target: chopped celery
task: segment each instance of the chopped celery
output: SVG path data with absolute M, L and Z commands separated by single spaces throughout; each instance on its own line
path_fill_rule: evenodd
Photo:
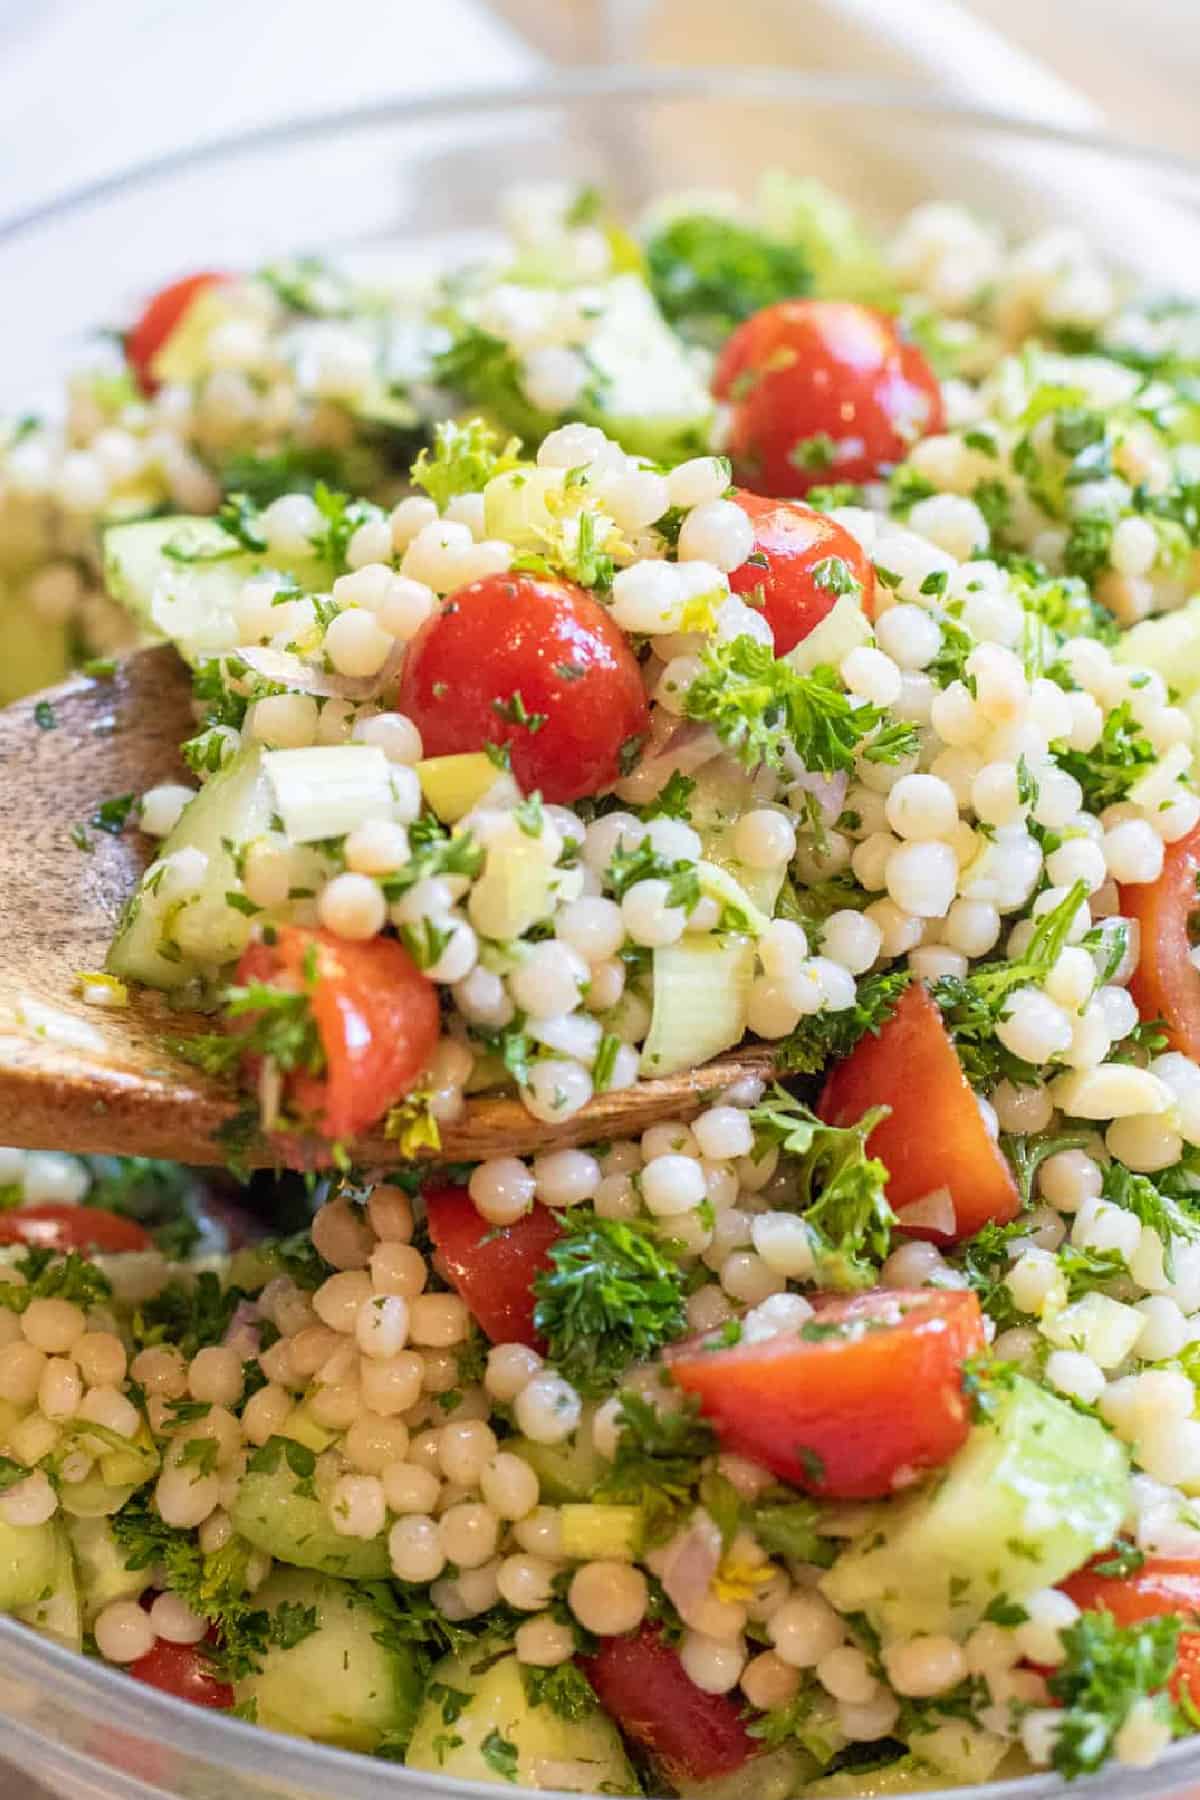
M 344 835 L 369 819 L 389 815 L 392 803 L 392 791 L 387 757 L 377 745 L 347 744 L 265 752 L 263 762 L 275 806 L 291 843 L 306 844 Z
M 872 643 L 873 633 L 860 602 L 848 594 L 842 594 L 825 618 L 786 655 L 786 660 L 802 673 L 808 673 L 819 665 L 826 664 L 836 668 L 853 649 Z
M 643 1046 L 640 1068 L 643 1077 L 661 1076 L 700 1065 L 741 1041 L 746 1029 L 750 986 L 753 979 L 755 955 L 752 937 L 731 933 L 722 937 L 687 938 L 653 951 L 653 1010 L 650 1030 Z
M 630 1558 L 636 1557 L 641 1544 L 643 1521 L 641 1507 L 631 1505 L 573 1504 L 562 1505 L 560 1515 L 563 1555 L 583 1559 Z

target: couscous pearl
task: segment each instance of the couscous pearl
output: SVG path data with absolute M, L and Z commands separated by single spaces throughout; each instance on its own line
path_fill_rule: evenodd
M 555 918 L 555 931 L 557 938 L 593 967 L 594 980 L 594 965 L 615 957 L 624 942 L 625 930 L 621 908 L 616 902 L 601 896 L 585 896 L 562 907 Z
M 568 1589 L 568 1606 L 583 1628 L 603 1637 L 619 1635 L 636 1629 L 645 1615 L 649 1595 L 646 1580 L 640 1569 L 622 1562 L 600 1560 L 583 1565 L 575 1572 Z
M 897 1693 L 911 1697 L 931 1697 L 955 1687 L 966 1675 L 966 1660 L 962 1647 L 950 1637 L 935 1635 L 915 1638 L 884 1650 L 884 1662 L 890 1683 Z
M 542 1359 L 535 1350 L 523 1344 L 515 1343 L 494 1345 L 489 1352 L 484 1378 L 485 1389 L 493 1399 L 503 1404 L 511 1403 L 542 1368 Z
M 104 1659 L 115 1664 L 130 1664 L 149 1654 L 156 1642 L 155 1630 L 149 1613 L 132 1600 L 121 1600 L 110 1603 L 98 1613 L 92 1628 L 97 1648 Z
M 749 868 L 760 870 L 776 869 L 789 861 L 795 852 L 796 842 L 795 830 L 790 820 L 782 813 L 767 809 L 758 809 L 745 813 L 739 820 L 733 832 L 733 848 L 735 856 Z
M 477 1211 L 491 1223 L 502 1226 L 511 1224 L 532 1208 L 536 1191 L 535 1177 L 526 1164 L 515 1157 L 498 1157 L 479 1164 L 469 1177 L 468 1190 Z
M 894 706 L 901 694 L 903 685 L 902 673 L 890 656 L 872 646 L 858 645 L 842 659 L 839 672 L 846 688 L 858 697 L 876 706 L 883 707 Z
M 954 898 L 957 875 L 957 862 L 953 852 L 947 844 L 936 840 L 903 843 L 888 856 L 886 866 L 886 884 L 889 896 L 897 907 L 910 916 L 940 918 L 945 916 Z
M 241 1398 L 244 1382 L 242 1360 L 233 1349 L 222 1345 L 211 1345 L 199 1350 L 191 1362 L 188 1373 L 189 1392 L 195 1400 L 223 1406 L 232 1406 Z
M 414 723 L 402 713 L 386 712 L 358 720 L 351 733 L 353 741 L 377 746 L 382 749 L 389 762 L 410 766 L 421 760 L 423 751 L 420 734 Z
M 442 1513 L 438 1523 L 439 1542 L 447 1560 L 464 1569 L 474 1569 L 487 1562 L 495 1552 L 499 1537 L 500 1521 L 490 1507 L 478 1501 L 462 1501 Z
M 300 693 L 268 696 L 253 703 L 247 714 L 243 729 L 244 735 L 271 748 L 305 748 L 315 744 L 319 718 L 316 700 Z
M 88 1331 L 76 1338 L 71 1346 L 70 1354 L 79 1367 L 84 1381 L 90 1386 L 118 1386 L 125 1376 L 127 1363 L 125 1347 L 114 1333 L 99 1331 Z
M 369 677 L 379 672 L 390 654 L 396 641 L 367 610 L 355 607 L 338 614 L 330 623 L 325 632 L 324 649 L 334 669 L 341 674 L 353 677 Z
M 744 1667 L 740 1680 L 741 1689 L 750 1705 L 761 1711 L 768 1711 L 787 1704 L 798 1692 L 800 1679 L 798 1671 L 784 1662 L 774 1651 L 767 1650 L 753 1657 Z
M 441 1573 L 446 1561 L 437 1526 L 432 1518 L 425 1514 L 410 1513 L 393 1524 L 388 1537 L 389 1559 L 393 1573 L 398 1580 L 423 1583 L 431 1582 Z
M 593 1198 L 601 1180 L 600 1165 L 591 1153 L 576 1148 L 550 1152 L 536 1158 L 533 1165 L 533 1176 L 538 1200 L 543 1204 L 554 1207 L 569 1207 Z
M 86 1330 L 86 1317 L 79 1307 L 67 1301 L 52 1299 L 32 1299 L 21 1317 L 21 1327 L 26 1340 L 49 1355 L 60 1355 L 69 1351 Z
M 843 1623 L 837 1614 L 819 1594 L 809 1591 L 796 1594 L 773 1613 L 767 1624 L 767 1633 L 780 1660 L 794 1669 L 815 1668 L 822 1658 L 841 1644 L 845 1635 Z
M 511 1605 L 523 1611 L 538 1612 L 548 1605 L 553 1597 L 553 1582 L 559 1571 L 559 1564 L 545 1557 L 526 1552 L 519 1552 L 505 1558 L 498 1572 L 498 1587 L 501 1597 Z
M 582 991 L 588 980 L 588 967 L 583 958 L 565 944 L 549 939 L 531 945 L 525 958 L 509 978 L 509 989 L 515 1004 L 531 1018 L 544 1019 L 572 1012 L 579 1004 Z
M 689 509 L 680 527 L 677 554 L 680 562 L 699 561 L 708 563 L 725 572 L 738 568 L 752 552 L 755 540 L 753 526 L 747 513 L 733 501 L 715 498 Z
M 876 922 L 856 910 L 844 909 L 831 914 L 821 932 L 822 955 L 855 975 L 866 973 L 880 954 L 882 933 Z
M 322 1324 L 335 1333 L 348 1335 L 354 1332 L 360 1308 L 374 1297 L 370 1277 L 364 1270 L 358 1269 L 338 1273 L 327 1278 L 312 1296 L 313 1308 Z M 292 1345 L 296 1354 L 299 1338 Z
M 498 1451 L 487 1460 L 480 1473 L 479 1484 L 483 1497 L 501 1519 L 514 1520 L 527 1516 L 537 1504 L 539 1492 L 538 1478 L 531 1466 L 520 1457 L 504 1451 Z
M 456 1294 L 439 1293 L 418 1295 L 409 1306 L 411 1340 L 415 1345 L 444 1349 L 466 1341 L 471 1329 L 471 1316 L 464 1302 Z
M 872 1672 L 866 1654 L 856 1646 L 842 1645 L 827 1653 L 816 1665 L 817 1679 L 829 1694 L 838 1700 L 857 1705 L 869 1704 L 878 1693 L 879 1684 Z
M 958 809 L 953 790 L 936 776 L 916 773 L 902 776 L 890 790 L 885 803 L 886 817 L 891 828 L 901 839 L 918 840 L 947 838 L 958 822 Z
M 354 941 L 365 941 L 377 935 L 383 928 L 387 919 L 387 907 L 382 891 L 377 882 L 365 875 L 349 872 L 334 877 L 320 892 L 317 902 L 317 911 L 321 924 L 338 936 Z
M 746 1664 L 747 1654 L 744 1640 L 722 1641 L 697 1631 L 687 1631 L 679 1650 L 681 1664 L 692 1683 L 703 1692 L 713 1694 L 726 1694 L 737 1686 Z
M 719 1161 L 729 1160 L 752 1153 L 754 1146 L 754 1133 L 747 1111 L 732 1106 L 720 1105 L 710 1108 L 699 1116 L 692 1128 L 698 1148 L 704 1158 Z
M 535 1442 L 551 1444 L 560 1442 L 577 1427 L 581 1413 L 581 1403 L 577 1391 L 558 1375 L 548 1372 L 535 1375 L 518 1392 L 513 1403 L 514 1418 L 520 1430 Z
M 670 884 L 666 880 L 654 878 L 634 883 L 620 901 L 624 928 L 635 944 L 650 948 L 666 946 L 677 941 L 685 929 L 686 917 L 683 908 L 669 903 Z
M 728 462 L 716 457 L 701 457 L 679 464 L 667 474 L 666 479 L 669 502 L 672 507 L 689 509 L 720 499 L 729 485 L 730 475 Z
M 335 1532 L 342 1536 L 366 1540 L 374 1539 L 381 1534 L 386 1523 L 387 1506 L 381 1482 L 373 1476 L 364 1474 L 346 1474 L 336 1481 L 330 1495 L 329 1510 Z
M 706 1198 L 706 1183 L 702 1165 L 686 1155 L 666 1154 L 657 1157 L 646 1165 L 642 1173 L 643 1200 L 648 1211 L 656 1216 L 668 1217 L 690 1211 Z
M 514 1647 L 519 1663 L 536 1667 L 556 1667 L 570 1660 L 575 1653 L 575 1634 L 569 1624 L 557 1620 L 549 1613 L 526 1621 L 518 1627 L 514 1640 Z
M 1143 884 L 1157 880 L 1162 871 L 1164 856 L 1163 843 L 1149 823 L 1139 819 L 1129 819 L 1115 825 L 1105 832 L 1102 843 L 1103 854 L 1109 875 L 1119 882 Z

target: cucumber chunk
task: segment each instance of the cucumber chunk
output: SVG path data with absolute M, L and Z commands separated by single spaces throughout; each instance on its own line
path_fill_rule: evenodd
M 188 805 L 125 910 L 106 961 L 107 970 L 118 977 L 169 990 L 215 980 L 224 966 L 237 958 L 249 938 L 250 919 L 227 902 L 226 895 L 238 885 L 231 847 L 240 847 L 268 829 L 271 810 L 270 791 L 263 774 L 261 750 L 256 746 L 244 749 L 212 777 Z M 170 869 L 163 873 L 162 862 L 184 848 L 200 851 L 208 860 L 199 886 L 181 893 Z
M 996 1393 L 993 1417 L 973 1429 L 966 1444 L 941 1475 L 910 1498 L 879 1508 L 877 1525 L 856 1538 L 820 1582 L 827 1597 L 841 1612 L 861 1611 L 886 1638 L 945 1632 L 960 1636 L 978 1623 L 989 1603 L 1000 1595 L 1019 1601 L 1038 1589 L 1054 1585 L 1113 1539 L 1126 1512 L 1129 1488 L 1128 1462 L 1122 1445 L 1100 1424 L 1020 1376 L 1008 1390 Z
M 755 955 L 753 939 L 737 933 L 722 937 L 687 939 L 653 950 L 653 1008 L 650 1030 L 641 1049 L 640 1072 L 645 1077 L 663 1076 L 698 1066 L 740 1042 L 746 1031 L 750 989 L 754 974 Z
M 35 1526 L 12 1526 L 0 1519 L 0 1611 L 13 1611 L 34 1604 L 44 1592 L 52 1589 L 59 1570 L 60 1542 L 58 1530 L 53 1522 Z
M 703 377 L 689 353 L 664 318 L 642 276 L 628 272 L 613 278 L 601 287 L 602 315 L 586 349 L 592 380 L 578 405 L 579 416 L 601 428 L 631 453 L 642 454 L 669 463 L 706 452 L 713 406 Z
M 316 1630 L 288 1649 L 272 1646 L 262 1658 L 259 1671 L 235 1683 L 237 1704 L 254 1702 L 256 1722 L 265 1728 L 353 1750 L 372 1752 L 387 1738 L 405 1741 L 416 1717 L 421 1688 L 417 1654 L 405 1646 L 385 1646 L 376 1640 L 384 1622 L 366 1597 L 331 1577 L 291 1570 L 276 1570 L 256 1593 L 255 1604 L 272 1613 L 282 1606 L 316 1608 Z
M 519 1437 L 506 1440 L 504 1448 L 522 1457 L 533 1469 L 538 1477 L 542 1501 L 555 1504 L 589 1501 L 596 1487 L 611 1466 L 594 1447 L 591 1428 L 595 1408 L 585 1410 L 577 1430 L 567 1439 L 557 1444 L 545 1444 Z
M 515 1654 L 492 1660 L 484 1647 L 476 1647 L 460 1657 L 447 1657 L 434 1668 L 406 1755 L 407 1766 L 453 1777 L 487 1782 L 512 1781 L 520 1785 L 593 1794 L 632 1794 L 640 1791 L 613 1722 L 599 1707 L 580 1719 L 564 1720 L 547 1704 L 531 1704 Z
M 679 1782 L 679 1791 L 684 1800 L 791 1800 L 818 1765 L 798 1744 L 792 1743 L 759 1753 L 730 1773 L 703 1780 Z
M 334 1528 L 325 1496 L 318 1481 L 315 1493 L 303 1492 L 304 1479 L 292 1471 L 283 1448 L 272 1468 L 247 1471 L 230 1514 L 236 1531 L 252 1545 L 270 1554 L 278 1561 L 352 1580 L 380 1579 L 390 1576 L 390 1564 L 385 1536 L 370 1540 L 341 1536 Z
M 78 1579 L 68 1532 L 61 1522 L 55 1521 L 50 1524 L 54 1547 L 51 1573 L 46 1585 L 29 1604 L 15 1608 L 15 1616 L 41 1634 L 78 1653 L 82 1649 L 83 1620 Z
M 67 1517 L 66 1528 L 74 1556 L 81 1598 L 83 1622 L 89 1629 L 98 1614 L 113 1601 L 138 1598 L 151 1585 L 152 1569 L 132 1570 L 126 1566 L 126 1553 L 117 1542 L 106 1517 Z
M 104 534 L 104 574 L 109 592 L 148 630 L 171 641 L 191 665 L 236 649 L 242 637 L 235 623 L 235 602 L 247 577 L 266 572 L 292 575 L 304 588 L 319 589 L 329 580 L 329 570 L 318 556 L 281 557 L 251 552 L 225 556 L 233 541 L 214 519 L 179 515 L 110 527 Z M 179 545 L 191 553 L 207 553 L 209 560 L 179 561 L 166 554 L 166 547 Z

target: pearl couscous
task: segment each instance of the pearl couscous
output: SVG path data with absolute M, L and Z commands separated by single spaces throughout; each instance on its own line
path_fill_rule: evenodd
M 751 205 L 680 196 L 627 232 L 597 194 L 527 193 L 508 204 L 509 253 L 416 295 L 367 294 L 317 264 L 190 279 L 159 295 L 129 335 L 124 369 L 75 378 L 63 422 L 0 428 L 0 564 L 41 672 L 71 636 L 107 650 L 150 628 L 174 642 L 196 679 L 189 783 L 152 787 L 134 821 L 159 846 L 89 998 L 112 1005 L 136 982 L 214 1011 L 187 1054 L 246 1090 L 246 1129 L 324 1167 L 309 1233 L 185 1261 L 92 1238 L 0 1253 L 0 1602 L 23 1622 L 209 1708 L 432 1772 L 574 1791 L 791 1798 L 905 1791 L 1153 1761 L 1195 1723 L 1200 1566 L 1200 957 L 1190 936 L 1200 852 L 1192 736 L 1200 710 L 1200 519 L 1192 386 L 1199 311 L 1147 302 L 1067 231 L 1018 245 L 946 205 L 923 206 L 877 246 L 831 195 L 774 175 Z M 715 1074 L 696 1114 L 596 1142 L 595 1100 L 708 1062 L 751 1038 L 771 1047 L 779 1083 Z M 558 1145 L 433 1172 L 443 1135 L 478 1093 L 511 1092 Z M 0 1179 L 75 1209 L 90 1177 L 73 1159 L 0 1152 Z M 355 1150 L 374 1131 L 407 1160 L 388 1175 Z

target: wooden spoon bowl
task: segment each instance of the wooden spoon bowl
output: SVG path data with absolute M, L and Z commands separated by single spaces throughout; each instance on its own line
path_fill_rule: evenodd
M 102 969 L 119 912 L 153 853 L 151 843 L 131 828 L 114 835 L 89 823 L 103 801 L 186 776 L 178 746 L 192 732 L 189 674 L 173 649 L 162 647 L 137 652 L 118 665 L 111 680 L 80 676 L 0 711 L 0 908 L 4 937 L 0 960 L 0 1144 L 90 1153 L 135 1154 L 205 1165 L 236 1157 L 246 1166 L 269 1166 L 279 1159 L 270 1142 L 247 1133 L 247 1101 L 230 1083 L 204 1074 L 167 1048 L 167 1042 L 212 1029 L 210 1019 L 168 1006 L 165 995 L 134 990 L 127 1007 L 110 1010 L 85 1002 L 78 993 L 78 974 Z M 753 1045 L 695 1069 L 597 1098 L 566 1122 L 549 1125 L 534 1119 L 515 1097 L 471 1098 L 461 1120 L 444 1130 L 436 1160 L 469 1161 L 504 1153 L 521 1154 L 635 1134 L 663 1118 L 691 1118 L 723 1090 L 745 1077 L 771 1074 L 771 1052 Z M 355 1160 L 366 1167 L 404 1162 L 396 1145 L 377 1133 L 356 1143 Z M 297 1146 L 300 1158 L 317 1162 L 323 1145 L 315 1138 Z

